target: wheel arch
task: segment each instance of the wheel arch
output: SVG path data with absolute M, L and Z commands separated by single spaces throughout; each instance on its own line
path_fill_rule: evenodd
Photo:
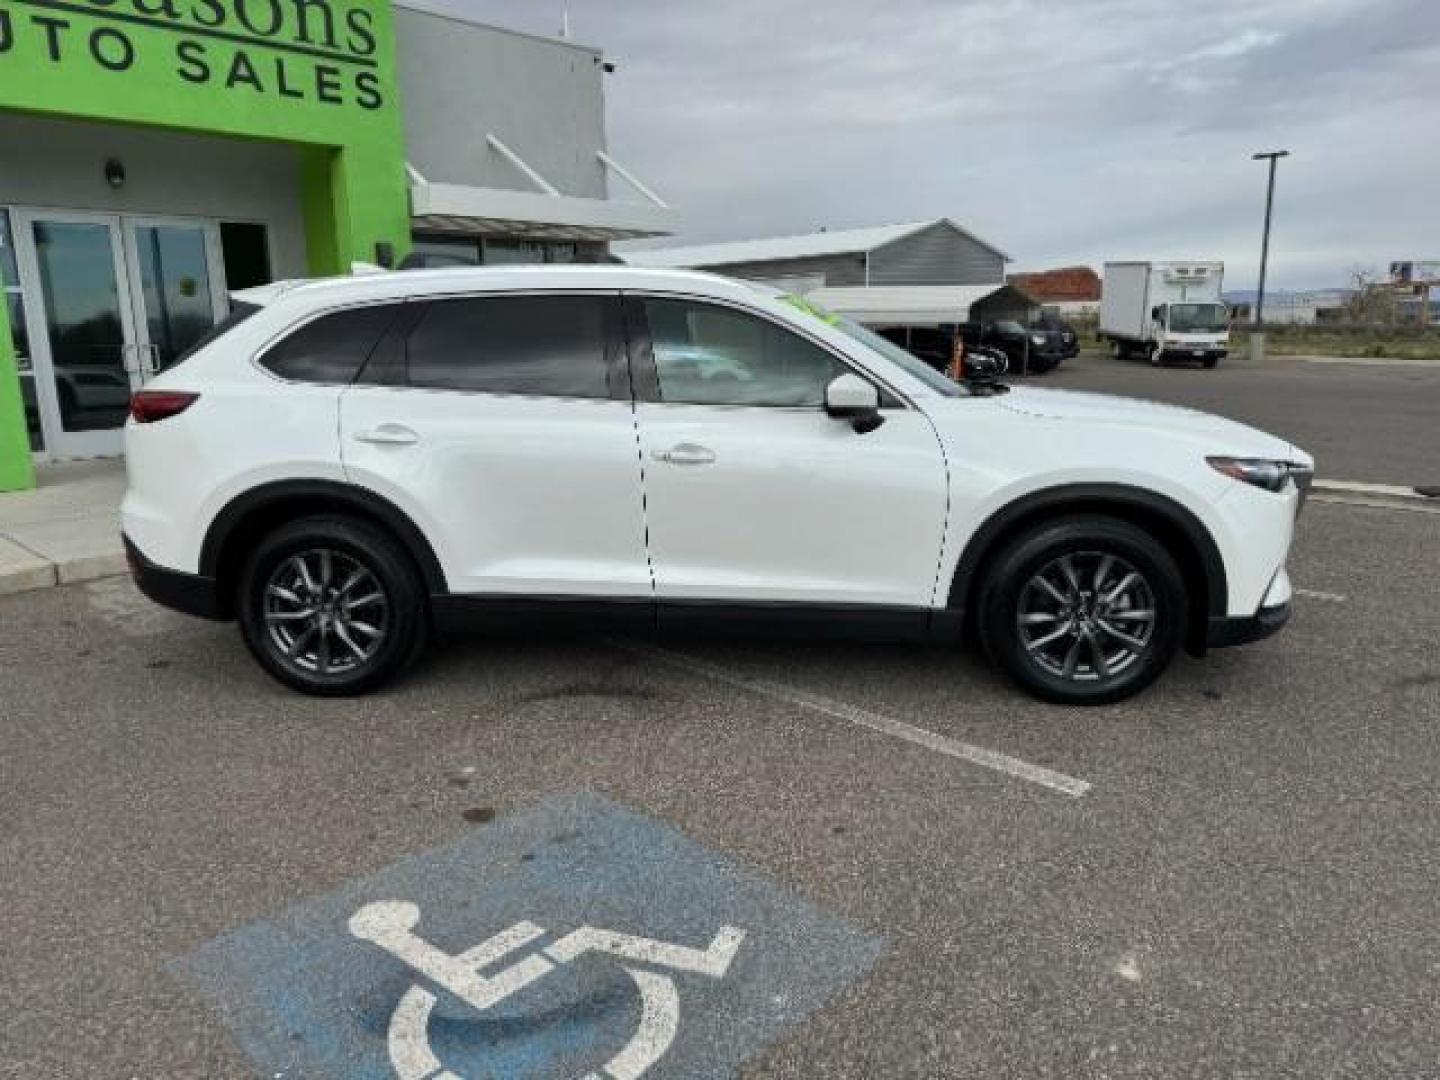
M 1190 653 L 1204 654 L 1209 615 L 1228 611 L 1228 583 L 1223 558 L 1211 533 L 1191 510 L 1166 495 L 1122 484 L 1084 483 L 1049 488 L 1027 494 L 995 511 L 974 533 L 958 560 L 946 606 L 967 623 L 973 616 L 973 597 L 986 565 L 1002 551 L 1007 540 L 1047 520 L 1079 513 L 1111 516 L 1135 525 L 1156 536 L 1179 565 L 1191 602 L 1184 644 Z
M 374 491 L 336 481 L 300 480 L 271 482 L 246 491 L 227 504 L 213 520 L 206 533 L 200 552 L 200 575 L 214 579 L 221 617 L 233 616 L 235 590 L 243 556 L 264 533 L 289 520 L 321 514 L 338 513 L 363 519 L 381 528 L 398 540 L 414 563 L 430 595 L 440 595 L 449 591 L 441 564 L 426 536 L 406 513 Z

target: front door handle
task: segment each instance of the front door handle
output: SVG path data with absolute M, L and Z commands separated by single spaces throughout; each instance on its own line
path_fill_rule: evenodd
M 411 429 L 402 425 L 393 423 L 384 423 L 372 429 L 359 431 L 352 437 L 358 442 L 380 445 L 412 445 L 419 442 L 419 435 Z
M 658 450 L 651 452 L 655 460 L 676 465 L 706 465 L 716 462 L 716 453 L 706 447 L 691 443 L 681 443 L 667 450 Z

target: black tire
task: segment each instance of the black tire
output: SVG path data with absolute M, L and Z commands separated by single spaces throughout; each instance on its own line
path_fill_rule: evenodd
M 986 653 L 1019 685 L 1043 700 L 1064 704 L 1097 705 L 1120 701 L 1142 691 L 1166 669 L 1181 643 L 1187 616 L 1187 597 L 1182 577 L 1170 553 L 1152 535 L 1124 521 L 1104 516 L 1073 516 L 1042 523 L 1015 538 L 986 570 L 977 610 L 977 625 Z M 1072 599 L 1070 609 L 1036 581 L 1041 576 L 1059 585 L 1061 594 Z M 1105 603 L 1105 597 L 1132 572 L 1139 576 L 1126 592 Z M 1063 634 L 1050 644 L 1042 640 L 1059 629 Z M 1118 632 L 1139 648 L 1110 636 Z M 1070 574 L 1062 570 L 1067 556 Z
M 1218 357 L 1207 357 L 1202 361 L 1204 369 L 1215 369 L 1220 362 Z
M 246 644 L 260 665 L 280 682 L 303 693 L 320 696 L 346 696 L 364 694 L 390 681 L 422 652 L 428 637 L 426 594 L 413 562 L 400 544 L 384 531 L 361 519 L 339 516 L 306 518 L 283 525 L 263 538 L 251 554 L 241 575 L 237 600 L 238 621 Z M 357 582 L 346 595 L 336 595 L 350 581 Z M 301 615 L 319 607 L 318 616 Z M 305 590 L 305 581 L 321 588 Z

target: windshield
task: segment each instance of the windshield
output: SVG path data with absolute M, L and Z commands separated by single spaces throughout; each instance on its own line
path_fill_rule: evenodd
M 1212 303 L 1199 303 L 1195 304 L 1173 304 L 1169 306 L 1168 328 L 1171 332 L 1184 333 L 1219 332 L 1227 329 L 1229 320 L 1228 311 L 1224 305 Z
M 826 310 L 800 296 L 785 293 L 780 299 L 880 354 L 901 368 L 909 375 L 945 397 L 961 397 L 962 391 L 958 384 L 936 371 L 904 349 L 850 319 Z

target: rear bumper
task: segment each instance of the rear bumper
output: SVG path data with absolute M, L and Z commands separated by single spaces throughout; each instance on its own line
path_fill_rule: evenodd
M 122 540 L 132 577 L 143 594 L 156 603 L 182 613 L 214 620 L 223 620 L 216 579 L 160 567 L 148 559 L 127 535 L 122 534 Z
M 1207 648 L 1219 648 L 1248 644 L 1265 639 L 1279 632 L 1289 621 L 1292 611 L 1292 604 L 1288 600 L 1279 604 L 1261 608 L 1253 616 L 1210 618 L 1207 632 Z

